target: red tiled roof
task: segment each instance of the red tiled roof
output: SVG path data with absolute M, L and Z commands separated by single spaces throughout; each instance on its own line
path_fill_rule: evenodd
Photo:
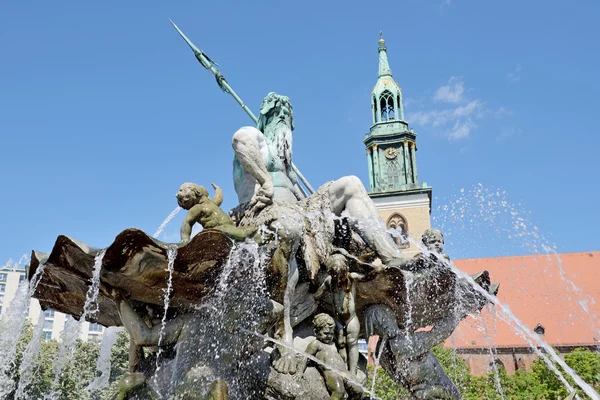
M 539 255 L 455 260 L 456 267 L 471 274 L 488 269 L 493 283 L 500 283 L 499 300 L 508 305 L 514 314 L 532 330 L 540 323 L 545 329 L 544 340 L 554 346 L 584 345 L 600 344 L 600 332 L 600 275 L 600 251 L 580 253 L 572 253 L 556 255 Z M 444 344 L 449 347 L 460 348 L 503 347 L 528 347 L 527 342 L 516 334 L 507 323 L 494 316 L 496 310 L 487 308 L 482 311 L 483 323 L 472 317 L 463 320 L 452 336 Z M 564 281 L 561 277 L 560 266 L 564 272 L 565 278 L 571 281 Z M 589 314 L 582 309 L 582 303 L 588 308 Z M 485 332 L 486 328 L 488 333 L 487 338 Z

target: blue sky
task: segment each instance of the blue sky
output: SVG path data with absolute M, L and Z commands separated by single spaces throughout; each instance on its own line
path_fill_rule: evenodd
M 597 117 L 600 61 L 596 46 L 600 29 L 595 21 L 600 9 L 598 2 L 422 0 L 387 2 L 175 2 L 137 1 L 65 2 L 3 2 L 0 6 L 0 172 L 0 218 L 3 234 L 0 243 L 0 263 L 35 249 L 50 251 L 57 236 L 64 233 L 97 247 L 105 247 L 125 228 L 138 227 L 151 234 L 176 205 L 174 194 L 181 183 L 191 181 L 205 185 L 215 182 L 224 189 L 226 210 L 237 203 L 231 180 L 231 134 L 250 121 L 229 96 L 223 94 L 167 21 L 171 17 L 193 41 L 219 63 L 228 81 L 254 111 L 268 91 L 289 95 L 295 110 L 294 161 L 314 186 L 350 173 L 367 182 L 367 167 L 363 139 L 371 123 L 369 94 L 376 81 L 378 31 L 383 30 L 393 75 L 404 91 L 406 118 L 418 134 L 419 177 L 434 187 L 434 221 L 454 238 L 448 250 L 455 258 L 528 253 L 547 243 L 561 252 L 598 250 L 599 207 Z M 164 231 L 163 240 L 176 240 L 182 212 Z M 460 214 L 461 207 L 479 202 L 486 210 Z M 529 239 L 516 239 L 514 233 L 530 233 Z

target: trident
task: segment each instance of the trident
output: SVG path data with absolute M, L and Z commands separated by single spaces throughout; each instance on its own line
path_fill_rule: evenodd
M 231 87 L 222 74 L 218 69 L 219 65 L 215 62 L 206 54 L 192 43 L 173 21 L 169 20 L 173 26 L 193 51 L 197 60 L 200 62 L 202 66 L 214 75 L 219 86 L 225 93 L 229 93 L 255 123 L 256 125 L 258 123 L 258 119 Z M 312 187 L 296 166 L 292 163 L 292 167 L 294 171 L 305 186 L 311 193 L 315 193 Z

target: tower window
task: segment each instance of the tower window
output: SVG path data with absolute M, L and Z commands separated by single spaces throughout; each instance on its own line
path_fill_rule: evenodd
M 397 158 L 387 161 L 387 170 L 388 188 L 391 190 L 395 189 L 399 189 L 400 185 L 400 167 Z
M 380 95 L 380 109 L 381 121 L 385 121 L 394 120 L 395 118 L 394 96 L 387 89 Z
M 388 219 L 386 225 L 395 242 L 399 248 L 407 248 L 410 246 L 409 242 L 407 238 L 408 232 L 408 225 L 406 220 L 404 216 L 398 213 L 393 213 Z

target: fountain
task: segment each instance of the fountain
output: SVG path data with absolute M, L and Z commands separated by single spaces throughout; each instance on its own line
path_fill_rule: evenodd
M 234 183 L 240 204 L 228 213 L 220 209 L 224 194 L 217 185 L 212 199 L 205 187 L 185 182 L 177 192 L 177 207 L 152 237 L 139 229 L 126 229 L 105 249 L 94 248 L 67 236 L 59 236 L 50 254 L 33 251 L 28 271 L 32 294 L 46 308 L 109 327 L 122 327 L 130 334 L 129 373 L 121 382 L 118 398 L 187 399 L 330 399 L 374 397 L 374 378 L 368 379 L 365 358 L 358 353 L 357 339 L 380 335 L 376 363 L 417 399 L 461 398 L 430 349 L 448 338 L 462 318 L 479 312 L 488 303 L 497 303 L 498 284 L 492 284 L 486 270 L 471 277 L 456 270 L 443 251 L 441 231 L 427 230 L 422 239 L 422 252 L 411 258 L 402 254 L 378 215 L 375 205 L 358 179 L 350 176 L 326 183 L 315 191 L 292 162 L 291 134 L 294 127 L 290 99 L 272 92 L 265 97 L 257 119 L 236 95 L 214 63 L 179 31 L 203 66 L 214 73 L 221 88 L 232 95 L 253 118 L 258 127 L 243 127 L 233 135 Z M 165 224 L 181 209 L 187 210 L 179 243 L 166 243 L 157 239 Z M 75 339 L 63 338 L 61 353 L 68 354 Z M 89 387 L 104 386 L 105 373 Z M 191 237 L 193 225 L 200 224 L 204 230 Z M 56 362 L 57 375 L 63 363 Z

